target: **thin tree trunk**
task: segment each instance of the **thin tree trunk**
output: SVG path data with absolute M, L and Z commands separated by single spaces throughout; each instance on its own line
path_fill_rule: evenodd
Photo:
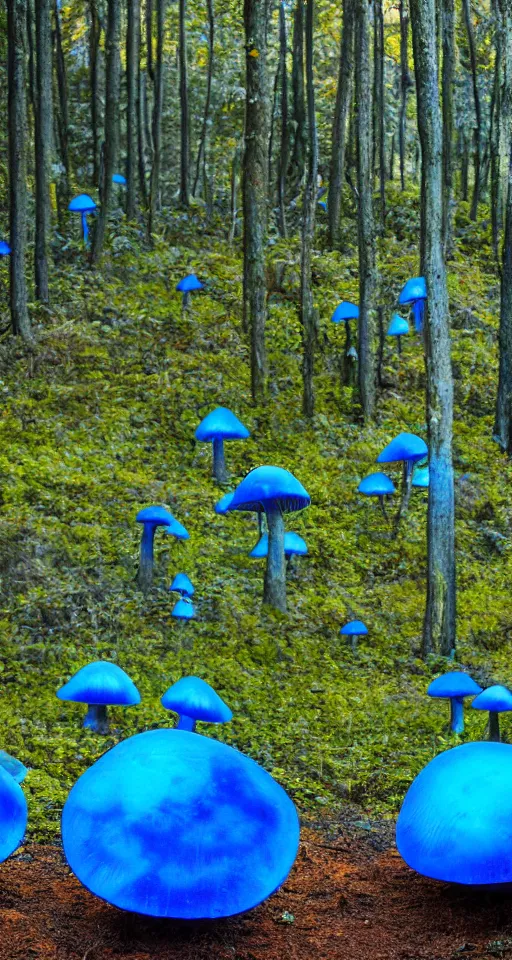
M 48 266 L 51 220 L 50 186 L 51 170 L 51 147 L 53 138 L 52 90 L 51 0 L 36 0 L 37 96 L 37 104 L 35 134 L 36 209 L 35 216 L 35 291 L 37 299 L 47 304 L 49 299 Z
M 408 50 L 409 18 L 407 6 L 407 0 L 400 0 L 400 102 L 399 125 L 399 151 L 400 173 L 401 190 L 405 191 L 405 178 L 406 146 L 407 142 L 406 131 L 407 109 L 407 97 L 409 89 L 411 85 L 411 79 L 408 64 Z
M 180 141 L 181 145 L 180 156 L 180 204 L 185 207 L 189 207 L 189 179 L 190 157 L 189 128 L 190 123 L 189 116 L 187 47 L 186 28 L 186 0 L 179 0 L 179 34 L 180 98 Z
M 345 168 L 345 152 L 348 121 L 352 96 L 354 61 L 354 0 L 344 0 L 343 11 L 343 25 L 341 39 L 338 84 L 332 130 L 328 201 L 327 205 L 328 223 L 328 246 L 332 249 L 339 248 L 340 236 L 342 205 L 342 196 Z
M 318 165 L 318 141 L 315 112 L 315 100 L 313 66 L 314 38 L 314 0 L 309 0 L 306 7 L 305 40 L 306 65 L 307 111 L 310 147 L 309 151 L 308 168 L 303 207 L 301 259 L 301 319 L 303 342 L 303 412 L 306 417 L 312 418 L 314 411 L 314 353 L 317 336 L 318 320 L 317 311 L 314 305 L 312 286 L 312 250 L 314 238 Z
M 101 138 L 100 134 L 101 112 L 100 69 L 100 48 L 101 26 L 98 8 L 97 0 L 89 0 L 90 26 L 89 31 L 89 72 L 92 142 L 92 153 L 93 181 L 95 185 L 99 184 Z
M 286 210 L 286 182 L 289 158 L 289 130 L 288 107 L 288 81 L 286 60 L 287 56 L 286 8 L 284 0 L 281 0 L 279 11 L 280 63 L 281 85 L 281 141 L 279 161 L 278 186 L 278 193 L 279 215 L 278 219 L 280 235 L 287 238 Z
M 452 455 L 453 387 L 450 350 L 448 303 L 443 237 L 443 146 L 441 110 L 439 100 L 435 0 L 411 0 L 411 11 L 416 79 L 418 122 L 422 151 L 424 202 L 422 206 L 421 230 L 424 235 L 424 257 L 421 268 L 426 279 L 428 294 L 424 331 L 427 384 L 427 415 L 430 477 L 427 532 L 428 556 L 427 599 L 423 639 L 424 657 L 433 652 L 448 656 L 455 646 L 455 565 L 454 542 L 454 492 Z
M 60 153 L 62 164 L 64 168 L 64 202 L 68 203 L 70 196 L 70 170 L 69 147 L 69 121 L 68 100 L 66 67 L 63 49 L 59 7 L 58 0 L 54 0 L 55 52 L 59 107 L 58 114 L 58 126 Z
M 153 160 L 151 169 L 149 214 L 148 225 L 149 236 L 153 235 L 156 216 L 159 203 L 161 155 L 161 135 L 164 83 L 163 85 L 164 74 L 163 53 L 165 18 L 165 0 L 157 0 L 156 12 L 157 28 L 156 63 L 149 72 L 153 75 L 154 91 L 154 97 L 152 123 Z M 148 47 L 152 46 L 149 32 L 148 37 Z
M 105 144 L 103 174 L 101 182 L 100 195 L 101 204 L 99 214 L 97 218 L 91 255 L 91 265 L 96 265 L 101 257 L 104 244 L 107 220 L 110 210 L 113 190 L 112 179 L 117 164 L 119 132 L 118 126 L 120 86 L 120 33 L 121 11 L 120 0 L 108 0 L 108 7 L 106 41 L 106 84 L 105 107 Z
M 147 144 L 145 128 L 145 119 L 147 115 L 147 74 L 141 70 L 139 60 L 138 71 L 138 98 L 137 102 L 138 114 L 138 164 L 140 192 L 146 209 L 148 208 L 149 198 L 148 194 L 147 173 Z
M 268 9 L 267 0 L 244 0 L 244 21 L 246 45 L 246 107 L 243 185 L 244 233 L 244 306 L 245 322 L 251 337 L 251 387 L 253 400 L 262 400 L 265 393 L 266 363 L 265 331 L 267 311 L 267 295 L 265 261 L 265 250 L 267 233 L 269 112 L 267 72 L 266 26 Z
M 36 68 L 35 41 L 34 36 L 35 32 L 34 23 L 35 19 L 34 0 L 27 0 L 27 6 L 26 35 L 28 50 L 28 82 L 29 98 L 32 115 L 32 124 L 35 130 L 37 110 L 37 91 Z M 27 125 L 30 126 L 30 111 L 27 109 Z
M 512 457 L 512 147 L 508 139 L 508 186 L 505 213 L 505 230 L 502 259 L 500 325 L 499 332 L 499 378 L 494 427 L 495 438 L 504 452 Z M 502 19 L 503 78 L 502 97 L 502 111 L 506 118 L 510 116 L 512 104 L 512 5 L 510 0 L 499 0 Z
M 32 334 L 27 305 L 27 294 L 25 274 L 25 255 L 27 228 L 26 144 L 26 114 L 25 57 L 26 0 L 9 0 L 7 7 L 8 73 L 8 107 L 10 207 L 10 302 L 12 331 L 28 343 L 32 343 Z
M 372 4 L 366 0 L 357 0 L 356 37 L 356 95 L 357 111 L 356 126 L 358 189 L 359 289 L 359 391 L 364 421 L 373 419 L 375 404 L 378 338 L 376 300 L 377 275 L 376 264 L 376 239 L 373 208 L 372 88 L 370 49 L 370 36 L 372 13 Z
M 272 102 L 270 117 L 270 126 L 268 156 L 268 174 L 267 178 L 269 194 L 269 206 L 272 208 L 274 204 L 275 192 L 275 184 L 273 176 L 274 140 L 278 109 L 279 90 L 280 80 L 281 63 L 279 59 L 274 79 Z
M 455 45 L 455 7 L 454 0 L 443 0 L 441 9 L 442 29 L 442 108 L 443 130 L 443 237 L 445 257 L 450 254 L 452 243 L 452 225 L 453 183 L 454 95 L 456 50 Z
M 380 215 L 382 227 L 384 226 L 386 211 L 385 184 L 386 180 L 385 147 L 385 95 L 384 72 L 384 21 L 382 0 L 374 0 L 374 72 L 373 117 L 374 130 L 373 137 L 374 166 L 377 170 L 379 185 L 380 207 Z
M 128 14 L 126 43 L 127 95 L 127 172 L 126 212 L 128 220 L 133 220 L 136 214 L 137 192 L 139 109 L 140 32 L 141 26 L 140 0 L 128 0 Z
M 470 216 L 472 220 L 476 220 L 480 195 L 481 179 L 481 149 L 482 127 L 481 105 L 478 84 L 477 69 L 476 48 L 471 10 L 471 0 L 462 0 L 462 6 L 468 41 L 470 59 L 473 95 L 475 116 L 474 139 L 474 182 Z
M 294 128 L 294 140 L 291 165 L 291 175 L 297 190 L 302 183 L 304 175 L 307 145 L 306 130 L 306 116 L 304 74 L 304 0 L 296 0 L 294 14 L 293 36 L 292 43 L 293 48 L 292 69 L 292 116 Z
M 204 166 L 206 158 L 206 145 L 211 103 L 215 45 L 215 24 L 213 0 L 207 0 L 208 22 L 209 27 L 208 42 L 208 63 L 207 86 L 202 125 L 198 148 L 194 181 L 192 193 L 196 196 L 202 169 L 204 170 Z

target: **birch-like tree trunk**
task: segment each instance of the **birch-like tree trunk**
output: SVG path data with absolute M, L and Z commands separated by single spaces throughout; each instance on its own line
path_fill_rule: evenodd
M 400 16 L 400 101 L 399 124 L 399 157 L 401 190 L 405 191 L 405 173 L 407 133 L 407 97 L 411 82 L 408 63 L 409 14 L 406 0 L 400 0 L 399 12 Z
M 512 150 L 509 138 L 508 143 L 508 186 L 506 198 L 504 240 L 502 257 L 501 302 L 499 336 L 499 378 L 494 427 L 495 438 L 504 452 L 512 457 Z M 502 59 L 503 81 L 501 103 L 502 114 L 506 118 L 510 118 L 512 105 L 512 0 L 500 0 L 500 6 L 502 26 Z
M 470 60 L 473 97 L 475 117 L 474 136 L 474 180 L 470 216 L 471 220 L 476 220 L 480 195 L 481 179 L 482 127 L 482 114 L 478 81 L 476 47 L 471 7 L 471 0 L 462 0 L 462 8 L 467 35 Z
M 335 108 L 332 129 L 328 200 L 327 204 L 328 226 L 328 244 L 331 249 L 339 248 L 342 207 L 342 198 L 345 168 L 345 153 L 348 121 L 352 97 L 354 61 L 354 0 L 344 0 L 343 9 L 343 24 L 341 38 L 338 82 Z
M 285 1 L 281 0 L 279 11 L 280 66 L 281 86 L 281 139 L 278 172 L 278 202 L 279 210 L 278 223 L 281 236 L 287 237 L 286 208 L 286 186 L 289 156 L 289 130 L 288 107 L 287 44 L 286 11 Z
M 118 154 L 119 130 L 118 124 L 120 87 L 120 37 L 121 9 L 120 0 L 108 0 L 108 7 L 106 41 L 106 72 L 104 157 L 103 174 L 100 186 L 100 210 L 97 218 L 91 254 L 91 264 L 96 265 L 101 257 L 104 244 L 107 220 L 110 211 L 113 192 L 112 178 L 115 171 Z
M 443 233 L 445 257 L 449 255 L 452 245 L 453 207 L 454 133 L 454 95 L 456 59 L 455 20 L 455 5 L 454 0 L 443 0 L 441 7 L 442 37 L 442 109 L 443 131 Z

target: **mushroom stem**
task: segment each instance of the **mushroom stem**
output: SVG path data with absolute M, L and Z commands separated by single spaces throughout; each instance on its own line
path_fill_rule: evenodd
M 280 506 L 268 507 L 266 512 L 268 531 L 268 548 L 266 569 L 265 574 L 263 602 L 281 611 L 286 613 L 286 573 L 284 547 L 284 521 Z
M 100 704 L 90 704 L 83 723 L 83 728 L 88 728 L 97 733 L 107 735 L 109 731 L 109 723 L 107 715 L 107 706 Z
M 398 335 L 397 338 L 397 344 L 398 356 L 400 357 L 402 352 L 401 339 L 401 335 Z
M 147 592 L 151 587 L 153 580 L 154 552 L 154 545 L 155 525 L 151 523 L 144 523 L 141 541 L 139 571 L 138 569 L 137 581 L 140 588 L 143 592 Z
M 463 699 L 462 697 L 452 697 L 450 700 L 450 728 L 452 732 L 459 734 L 463 732 L 464 728 Z
M 412 306 L 412 310 L 414 319 L 415 327 L 418 333 L 421 333 L 423 329 L 423 324 L 425 305 L 425 301 L 422 299 L 414 302 Z
M 213 476 L 215 480 L 220 483 L 224 483 L 228 481 L 228 476 L 225 462 L 224 445 L 223 439 L 219 438 L 213 440 Z
M 190 301 L 190 295 L 189 291 L 185 291 L 183 294 L 182 301 L 182 309 L 184 313 L 188 310 Z
M 86 214 L 85 212 L 81 212 L 81 221 L 83 236 L 84 243 L 87 248 L 88 245 L 88 239 L 89 233 Z
M 408 508 L 412 487 L 413 463 L 409 460 L 404 462 L 403 470 L 402 491 L 402 497 L 395 521 L 395 535 L 397 534 L 399 525 L 402 518 L 406 513 Z
M 387 520 L 388 516 L 386 508 L 384 495 L 379 495 L 379 501 L 382 513 L 385 520 Z
M 184 715 L 180 715 L 177 723 L 175 729 L 178 729 L 190 732 L 195 732 L 196 726 L 196 720 L 190 716 Z
M 499 715 L 498 712 L 490 711 L 489 714 L 489 740 L 495 742 L 501 742 L 500 732 Z
M 350 385 L 352 378 L 352 366 L 351 359 L 349 356 L 349 352 L 352 345 L 352 340 L 350 324 L 348 320 L 345 323 L 345 349 L 343 362 L 342 379 L 342 385 Z

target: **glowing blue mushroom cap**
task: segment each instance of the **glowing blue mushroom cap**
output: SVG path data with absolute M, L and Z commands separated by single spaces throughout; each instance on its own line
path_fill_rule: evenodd
M 190 539 L 190 535 L 184 526 L 177 520 L 173 516 L 173 520 L 171 524 L 164 526 L 163 532 L 167 535 L 172 536 L 179 540 L 186 540 Z
M 425 441 L 421 438 L 413 434 L 404 432 L 400 434 L 390 442 L 378 456 L 377 463 L 384 463 L 401 461 L 412 462 L 422 459 L 428 455 L 428 449 Z
M 437 880 L 469 885 L 508 883 L 512 882 L 512 843 L 510 825 L 512 821 L 512 748 L 506 744 L 494 742 L 472 742 L 448 750 L 435 757 L 417 776 L 408 790 L 397 821 L 396 838 L 398 850 L 407 864 L 419 873 Z
M 105 661 L 97 661 L 82 667 L 57 693 L 57 697 L 62 700 L 97 705 L 134 705 L 140 703 L 140 695 L 135 685 L 127 674 L 116 664 Z
M 223 496 L 216 504 L 214 509 L 216 514 L 222 515 L 226 514 L 228 511 L 234 496 L 234 491 L 231 491 Z
M 284 538 L 284 550 L 285 556 L 299 555 L 303 556 L 308 554 L 308 548 L 306 543 L 302 537 L 296 533 L 292 532 L 286 532 Z M 267 557 L 268 553 L 268 533 L 263 534 L 258 542 L 249 554 L 249 558 L 260 559 Z
M 0 257 L 3 257 L 11 254 L 11 248 L 9 244 L 5 241 L 0 241 Z
M 85 194 L 81 194 L 72 199 L 68 206 L 69 212 L 90 213 L 94 211 L 97 206 L 90 196 Z
M 412 482 L 412 486 L 420 488 L 429 488 L 429 466 L 424 467 L 416 467 L 413 474 Z
M 182 573 L 178 573 L 174 578 L 170 586 L 169 591 L 177 592 L 185 596 L 191 596 L 195 593 L 195 588 L 186 574 Z
M 62 837 L 67 862 L 81 883 L 95 895 L 124 910 L 157 917 L 188 919 L 212 919 L 246 912 L 270 896 L 285 881 L 298 851 L 299 823 L 293 802 L 271 776 L 251 759 L 223 743 L 180 730 L 152 730 L 124 740 L 105 754 L 77 780 L 70 793 L 62 814 Z
M 0 750 L 0 767 L 12 777 L 19 784 L 23 782 L 28 772 L 27 767 L 20 761 L 13 757 L 4 750 Z
M 112 178 L 112 182 L 119 185 L 126 185 L 127 182 L 125 177 L 121 174 L 115 173 Z
M 425 277 L 416 277 L 408 280 L 404 286 L 399 296 L 399 304 L 404 305 L 409 305 L 419 300 L 423 300 L 427 299 L 427 289 Z
M 254 469 L 248 474 L 235 490 L 231 504 L 227 510 L 256 511 L 271 509 L 279 506 L 283 512 L 292 512 L 301 510 L 310 505 L 311 499 L 306 490 L 290 472 L 282 468 L 266 465 Z
M 335 323 L 345 322 L 359 318 L 359 307 L 353 303 L 348 301 L 342 301 L 336 308 L 332 314 L 331 321 Z
M 27 805 L 23 791 L 16 780 L 6 769 L 0 768 L 0 862 L 5 861 L 19 846 L 23 838 L 27 823 Z
M 367 496 L 384 496 L 394 494 L 396 490 L 395 486 L 389 477 L 380 471 L 366 476 L 360 483 L 357 491 Z
M 177 522 L 171 513 L 167 509 L 160 506 L 152 506 L 141 509 L 136 516 L 136 522 L 143 524 L 149 523 L 158 526 L 162 525 L 169 526 Z
M 318 201 L 317 202 L 318 206 L 325 212 L 327 212 L 327 205 L 326 201 L 320 200 Z
M 186 293 L 198 290 L 203 288 L 203 284 L 200 282 L 195 274 L 191 274 L 180 280 L 176 287 L 176 290 L 183 293 Z
M 409 333 L 409 325 L 407 320 L 403 318 L 398 314 L 395 314 L 392 318 L 387 331 L 387 336 L 401 336 Z
M 353 620 L 344 625 L 341 629 L 340 632 L 341 635 L 352 636 L 363 636 L 368 634 L 368 630 L 366 626 L 362 621 L 358 620 Z
M 228 722 L 232 719 L 233 715 L 230 709 L 212 687 L 207 682 L 197 677 L 190 676 L 183 677 L 170 687 L 162 697 L 161 702 L 165 708 L 203 722 L 221 723 Z
M 217 439 L 228 440 L 246 439 L 250 436 L 250 432 L 241 422 L 229 409 L 222 407 L 218 407 L 207 415 L 200 423 L 195 432 L 195 436 L 197 440 L 207 442 L 213 441 Z
M 195 616 L 195 608 L 189 598 L 182 597 L 177 602 L 174 607 L 171 614 L 173 618 L 181 620 L 192 620 Z
M 512 693 L 505 687 L 501 685 L 494 685 L 481 692 L 470 705 L 475 709 L 488 711 L 497 713 L 504 712 L 508 712 L 512 710 Z
M 475 696 L 481 692 L 482 688 L 467 674 L 461 671 L 451 671 L 434 679 L 430 684 L 427 690 L 427 694 L 429 697 L 445 699 L 458 698 L 462 698 L 470 696 Z

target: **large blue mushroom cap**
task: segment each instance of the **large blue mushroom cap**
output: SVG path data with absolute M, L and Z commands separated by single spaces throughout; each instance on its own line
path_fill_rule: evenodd
M 298 851 L 299 825 L 294 805 L 283 789 L 254 761 L 221 742 L 179 730 L 152 730 L 121 741 L 83 774 L 72 789 L 62 814 L 62 838 L 67 861 L 80 882 L 97 896 L 122 909 L 157 917 L 189 919 L 210 919 L 229 916 L 249 910 L 271 895 L 285 881 Z
M 0 767 L 0 862 L 5 861 L 19 846 L 23 838 L 27 823 L 27 804 L 22 790 L 14 777 L 4 769 Z
M 127 183 L 126 179 L 123 175 L 116 173 L 115 173 L 112 178 L 112 182 L 115 184 L 122 185 L 126 185 Z
M 161 525 L 170 526 L 176 522 L 172 514 L 166 509 L 160 506 L 152 506 L 141 509 L 136 516 L 136 522 L 144 524 L 149 523 L 157 526 Z
M 0 257 L 3 257 L 11 254 L 11 248 L 9 244 L 5 241 L 0 241 Z
M 504 712 L 508 712 L 512 710 L 512 693 L 505 687 L 501 685 L 494 685 L 480 692 L 471 705 L 474 709 L 483 710 L 496 713 Z
M 427 299 L 427 289 L 425 277 L 410 278 L 404 286 L 399 296 L 399 305 L 409 305 L 419 300 L 423 300 Z
M 82 667 L 57 693 L 57 697 L 62 700 L 95 705 L 134 705 L 140 703 L 141 697 L 135 685 L 127 674 L 116 664 L 104 661 L 97 661 Z
M 308 548 L 306 543 L 302 537 L 294 532 L 286 532 L 284 536 L 284 550 L 285 556 L 290 556 L 295 555 L 304 556 L 308 554 Z M 264 533 L 258 542 L 249 554 L 249 558 L 258 559 L 266 558 L 268 554 L 268 534 Z
M 188 676 L 180 679 L 168 689 L 161 699 L 161 703 L 167 710 L 171 710 L 180 715 L 185 715 L 199 721 L 218 723 L 222 723 L 230 721 L 233 715 L 230 709 L 212 687 L 199 677 Z
M 423 467 L 416 467 L 413 473 L 412 482 L 412 486 L 425 489 L 429 487 L 429 466 Z
M 340 632 L 341 635 L 352 636 L 363 636 L 368 634 L 368 629 L 362 621 L 358 620 L 353 620 L 344 625 L 341 629 Z
M 90 213 L 96 209 L 96 204 L 91 197 L 85 194 L 81 194 L 71 200 L 68 207 L 71 212 Z
M 220 515 L 225 515 L 228 511 L 234 496 L 234 491 L 231 491 L 223 496 L 217 503 L 214 508 L 215 512 Z
M 396 313 L 392 318 L 387 331 L 387 336 L 401 336 L 409 333 L 409 326 L 408 321 Z
M 246 439 L 251 435 L 248 430 L 229 409 L 222 407 L 218 407 L 207 415 L 200 423 L 195 432 L 196 439 L 200 441 L 211 442 L 217 439 L 228 440 Z
M 203 288 L 203 284 L 200 282 L 195 274 L 191 274 L 180 280 L 176 287 L 176 290 L 183 293 L 187 293 L 198 290 Z
M 396 489 L 391 479 L 381 472 L 376 472 L 364 478 L 360 483 L 357 491 L 367 496 L 383 496 L 395 494 Z
M 257 511 L 272 509 L 278 506 L 284 512 L 294 512 L 309 506 L 311 499 L 306 490 L 290 472 L 282 468 L 265 465 L 252 470 L 237 487 L 228 510 Z
M 181 620 L 192 620 L 195 616 L 195 608 L 189 598 L 182 597 L 177 602 L 174 607 L 171 614 L 173 618 Z
M 421 438 L 413 434 L 404 432 L 400 434 L 391 441 L 377 457 L 377 462 L 382 463 L 402 461 L 413 462 L 422 459 L 428 455 L 428 449 L 425 441 Z
M 439 754 L 421 771 L 408 790 L 397 821 L 396 838 L 398 850 L 407 864 L 419 873 L 438 880 L 469 885 L 512 883 L 512 746 L 491 742 L 472 742 Z
M 434 698 L 448 699 L 475 696 L 483 690 L 469 675 L 461 671 L 451 671 L 434 679 L 430 684 L 427 690 L 427 695 Z
M 170 591 L 177 592 L 185 596 L 191 596 L 195 593 L 195 588 L 186 574 L 182 573 L 178 573 L 174 578 L 170 586 Z
M 335 323 L 345 322 L 359 318 L 359 307 L 353 303 L 348 301 L 342 301 L 336 308 L 332 314 L 331 321 Z

